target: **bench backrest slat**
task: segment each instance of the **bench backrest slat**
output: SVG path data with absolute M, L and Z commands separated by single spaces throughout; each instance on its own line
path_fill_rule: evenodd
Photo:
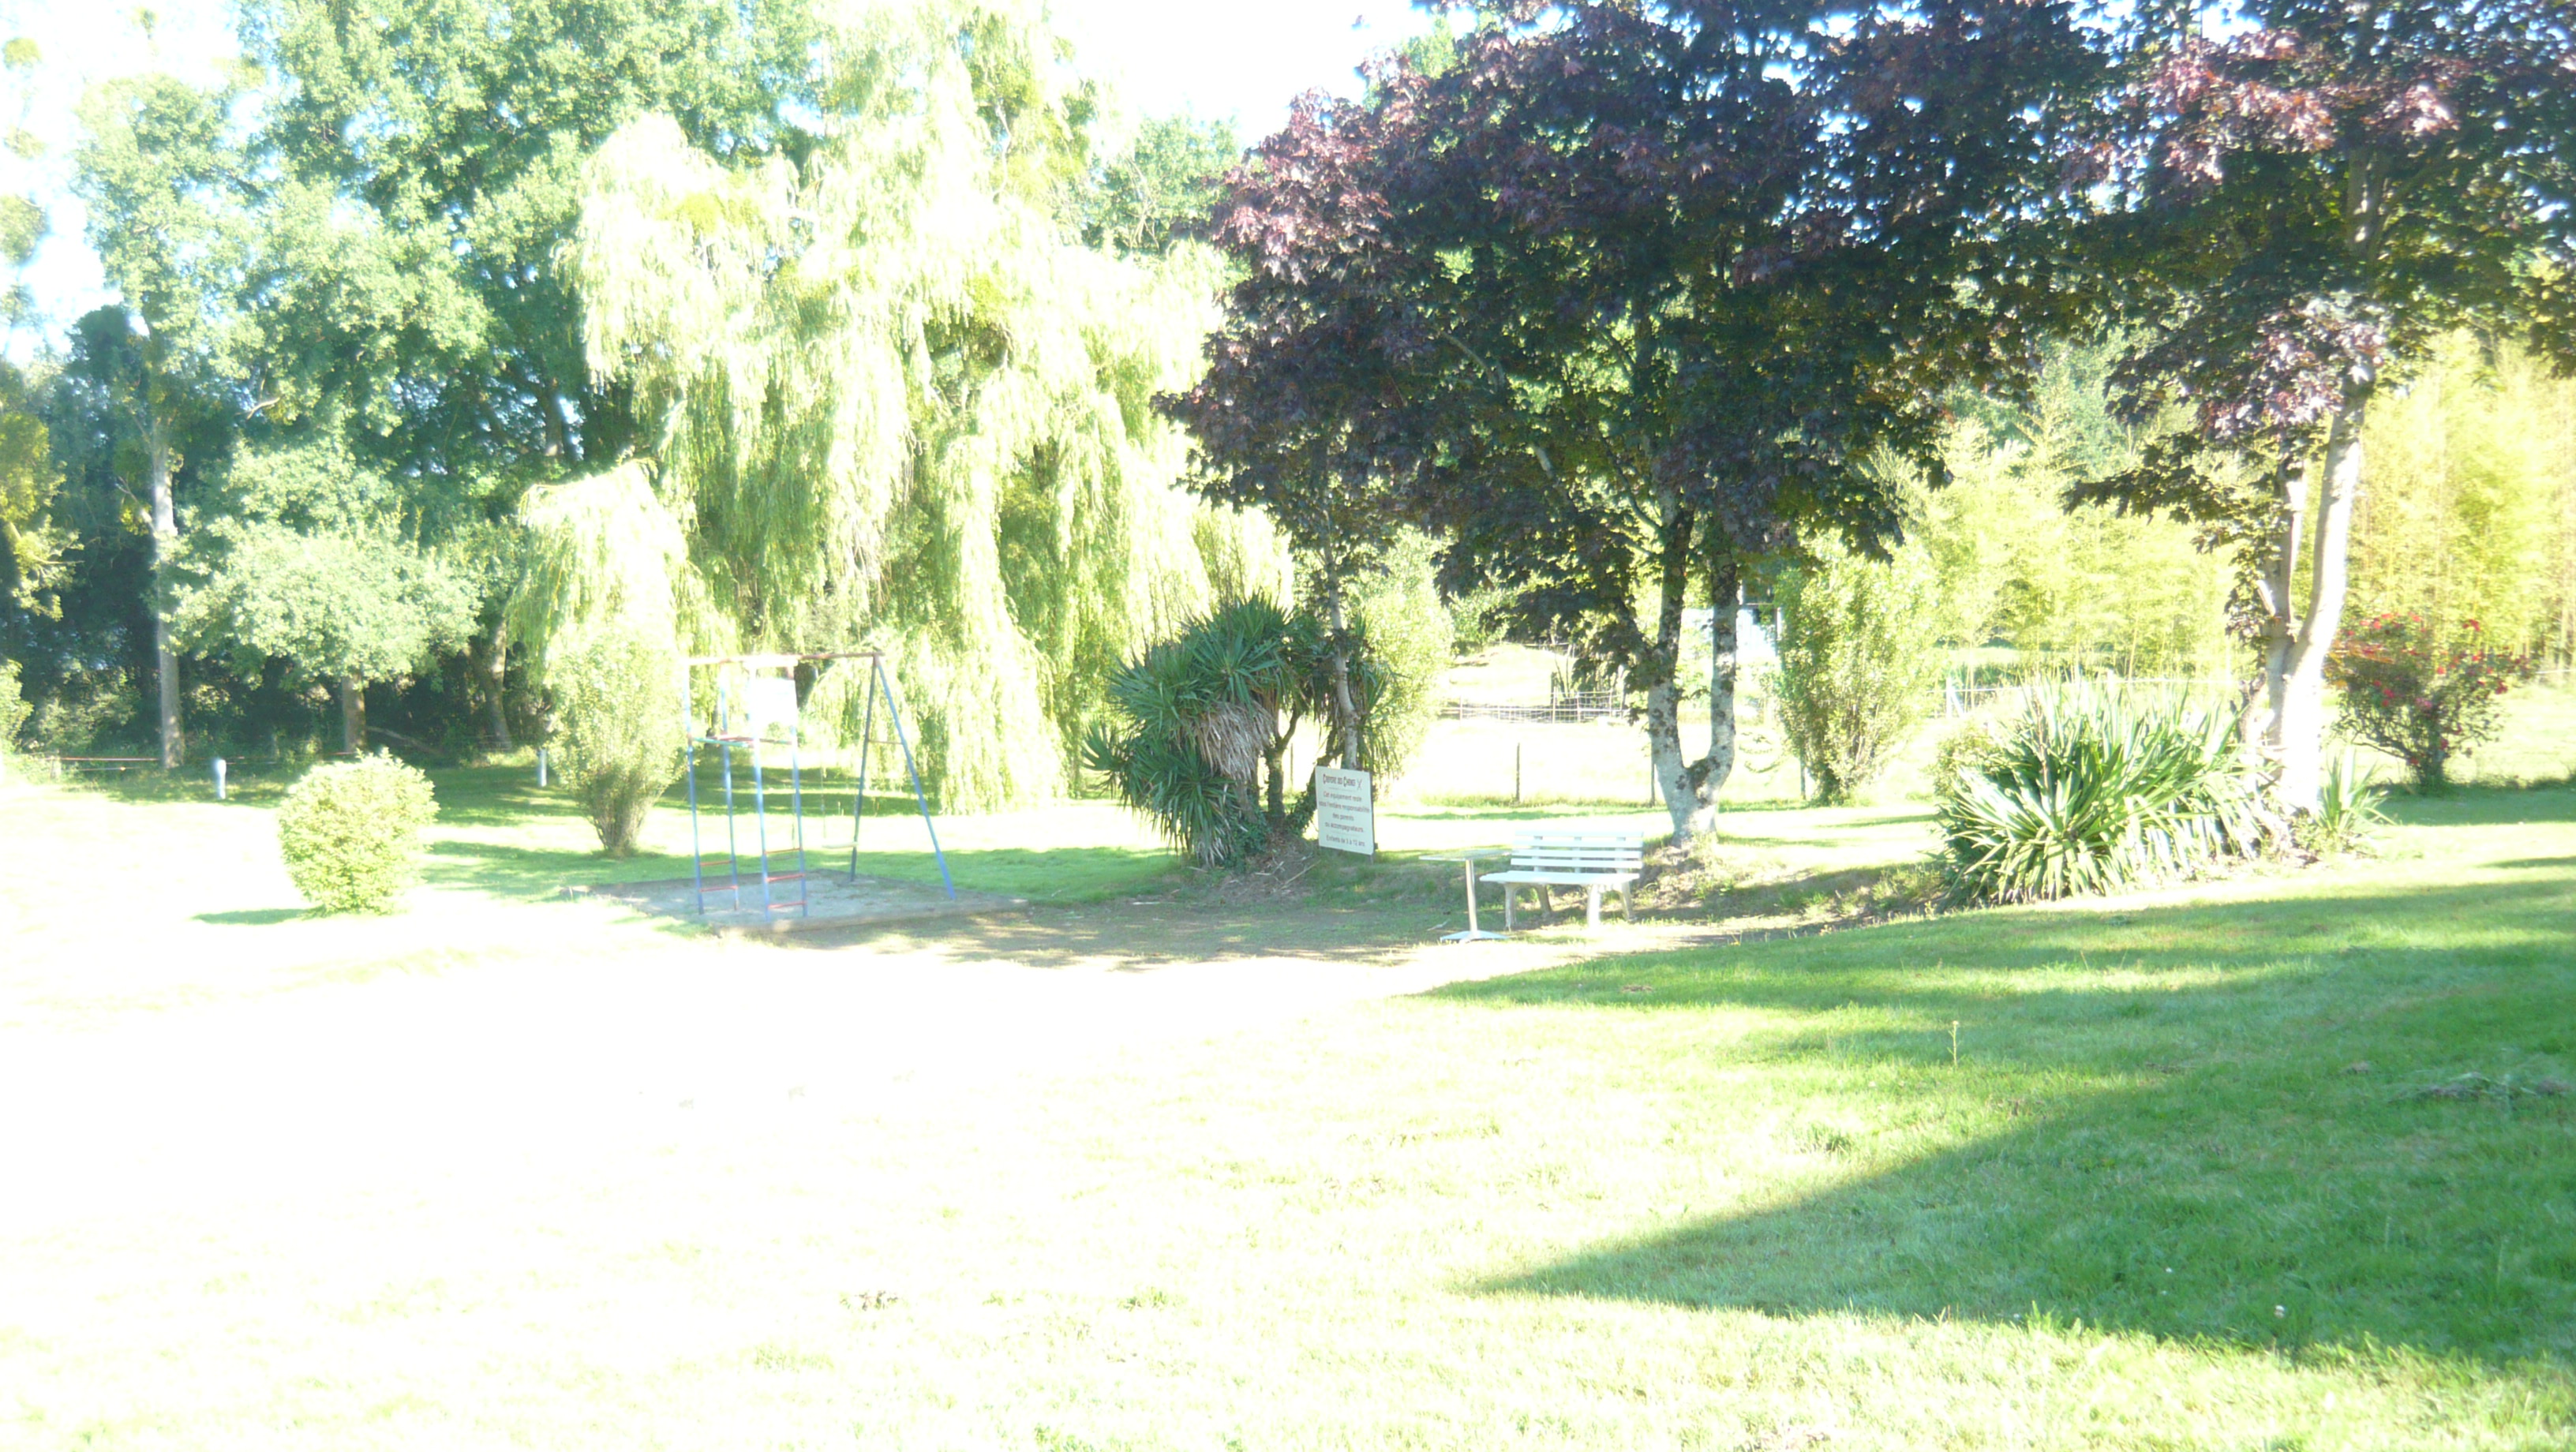
M 1511 864 L 1514 870 L 1621 873 L 1634 873 L 1642 867 L 1643 839 L 1640 833 L 1526 833 L 1515 837 Z

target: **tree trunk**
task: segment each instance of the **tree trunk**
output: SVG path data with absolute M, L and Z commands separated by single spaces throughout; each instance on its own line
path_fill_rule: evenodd
M 2278 511 L 2271 561 L 2257 585 L 2263 610 L 2263 710 L 2248 712 L 2246 731 L 2249 744 L 2260 742 L 2277 761 L 2290 660 L 2298 629 L 2294 589 L 2295 572 L 2304 535 L 2307 481 L 2305 461 L 2284 454 L 2276 474 Z
M 1701 827 L 1693 785 L 1694 772 L 1683 755 L 1679 731 L 1678 672 L 1694 520 L 1671 489 L 1665 488 L 1660 497 L 1660 540 L 1655 628 L 1646 658 L 1639 663 L 1647 700 L 1645 725 L 1649 741 L 1653 777 L 1672 824 L 1673 843 L 1686 844 Z
M 1737 731 L 1736 712 L 1741 594 L 1741 567 L 1731 548 L 1715 554 L 1711 564 L 1712 652 L 1710 744 L 1704 772 L 1696 789 L 1706 819 L 1700 828 L 1713 827 L 1716 799 L 1735 763 Z
M 338 691 L 342 720 L 344 749 L 354 755 L 363 751 L 366 737 L 365 712 L 362 683 L 353 676 L 342 676 L 339 682 Z
M 2325 720 L 2324 667 L 2339 634 L 2349 572 L 2348 556 L 2352 517 L 2360 491 L 2364 459 L 2362 436 L 2366 396 L 2357 389 L 2347 395 L 2331 426 L 2326 446 L 2323 487 L 2317 510 L 2315 543 L 2311 555 L 2311 600 L 2293 645 L 2282 682 L 2282 707 L 2276 728 L 2281 767 L 2278 792 L 2282 802 L 2294 812 L 2313 812 L 2318 805 Z
M 495 750 L 506 752 L 514 747 L 506 717 L 505 679 L 508 638 L 507 623 L 496 623 L 489 640 L 487 660 L 483 663 L 486 679 L 486 699 L 490 728 Z
M 1351 689 L 1344 609 L 1339 564 L 1328 533 L 1322 552 L 1329 629 L 1328 654 L 1333 680 L 1334 706 L 1342 742 L 1342 767 L 1347 770 L 1360 770 L 1362 755 L 1359 715 Z
M 172 770 L 180 765 L 184 750 L 180 724 L 178 668 L 169 630 L 166 572 L 176 539 L 169 447 L 158 409 L 153 410 L 145 425 L 152 554 L 152 614 L 161 765 Z

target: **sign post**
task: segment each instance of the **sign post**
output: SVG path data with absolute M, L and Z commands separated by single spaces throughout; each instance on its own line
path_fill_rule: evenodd
M 1366 771 L 1320 766 L 1316 770 L 1317 806 L 1317 841 L 1321 847 L 1374 857 L 1374 819 L 1371 775 Z

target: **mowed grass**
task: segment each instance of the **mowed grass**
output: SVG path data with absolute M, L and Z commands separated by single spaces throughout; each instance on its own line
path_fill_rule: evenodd
M 294 1168 L 0 1229 L 0 1447 L 1666 1448 L 2552 1448 L 2576 1445 L 2576 1096 L 2542 1092 L 2576 1070 L 2576 793 L 2550 789 L 2405 803 L 2382 858 L 2112 903 L 1984 913 L 1709 949 L 1616 955 L 1268 1024 L 1121 1037 L 1122 1007 L 1071 1014 L 1085 983 L 1029 969 L 945 987 L 890 946 L 733 948 L 697 963 L 661 939 L 609 938 L 591 959 L 463 957 L 433 980 L 400 973 L 242 1006 L 203 1027 L 253 1046 L 418 1019 L 461 1041 L 278 1071 L 373 1106 L 326 1135 L 284 1116 L 262 1163 Z M 1750 851 L 1829 851 L 1836 829 L 1898 834 L 1903 818 L 1731 817 Z M 77 1129 L 95 1091 L 74 1083 L 32 1112 Z M 1243 925 L 1291 947 L 1313 931 L 1299 906 Z M 117 1045 L 19 1029 L 9 1043 L 89 1056 Z M 1096 992 L 1147 1005 L 1164 979 L 1102 974 Z M 625 934 L 579 905 L 521 903 L 522 913 Z M 457 1028 L 507 1013 L 513 1059 Z M 185 1005 L 148 1023 L 172 1042 L 199 1030 Z M 2478 1097 L 2425 1095 L 2477 1073 Z

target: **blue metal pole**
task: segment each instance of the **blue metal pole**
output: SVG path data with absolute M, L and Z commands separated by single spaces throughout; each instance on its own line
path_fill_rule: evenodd
M 790 720 L 791 792 L 794 809 L 794 835 L 800 897 L 800 916 L 810 917 L 810 890 L 805 843 L 801 788 L 801 733 L 795 720 Z
M 761 900 L 765 918 L 771 909 L 769 852 L 766 841 L 766 820 L 765 797 L 758 739 L 754 738 L 746 747 L 751 760 L 754 784 L 756 831 L 760 857 Z
M 885 691 L 890 721 L 903 755 L 909 776 L 948 896 L 953 901 L 956 896 L 956 889 L 937 837 L 935 826 L 927 807 L 926 796 L 901 722 L 890 679 L 880 660 L 876 668 L 876 679 Z

